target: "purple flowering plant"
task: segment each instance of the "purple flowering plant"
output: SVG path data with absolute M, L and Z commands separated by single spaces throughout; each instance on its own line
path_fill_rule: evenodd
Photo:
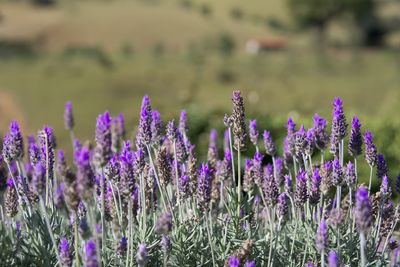
M 81 142 L 74 132 L 75 121 L 72 103 L 67 102 L 64 114 L 64 124 L 71 137 L 73 148 L 72 161 L 63 150 L 58 150 L 54 130 L 47 125 L 35 136 L 30 136 L 26 141 L 17 122 L 13 121 L 4 136 L 1 163 L 4 185 L 0 190 L 0 258 L 5 266 L 279 266 L 392 266 L 398 264 L 399 251 L 396 230 L 400 215 L 399 206 L 393 202 L 392 192 L 400 192 L 400 177 L 392 183 L 388 165 L 383 154 L 379 153 L 372 133 L 363 129 L 358 117 L 353 117 L 349 127 L 341 98 L 334 98 L 331 123 L 316 113 L 313 118 L 311 128 L 297 124 L 290 117 L 287 124 L 287 135 L 280 144 L 275 132 L 260 127 L 256 120 L 246 119 L 245 100 L 238 90 L 232 94 L 233 110 L 224 118 L 225 132 L 211 131 L 206 156 L 202 162 L 190 137 L 190 115 L 182 110 L 180 118 L 166 123 L 152 106 L 148 95 L 143 98 L 136 135 L 126 133 L 124 115 L 106 112 L 98 116 L 93 141 Z M 370 169 L 369 186 L 360 184 L 369 177 L 358 177 L 360 165 Z M 372 181 L 380 183 L 380 189 L 375 193 L 371 186 Z M 18 231 L 13 229 L 14 222 L 18 222 Z M 129 140 L 126 136 L 135 136 L 135 140 Z

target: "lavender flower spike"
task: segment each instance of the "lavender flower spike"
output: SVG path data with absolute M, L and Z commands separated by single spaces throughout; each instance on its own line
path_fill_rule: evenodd
M 308 197 L 307 190 L 307 174 L 305 171 L 301 170 L 300 170 L 297 176 L 296 189 L 294 195 L 294 200 L 296 207 L 302 207 L 305 203 L 306 202 Z
M 314 115 L 313 127 L 315 138 L 315 144 L 317 148 L 321 151 L 325 150 L 327 145 L 329 141 L 329 138 L 326 130 L 327 126 L 327 121 L 323 118 L 321 117 L 317 114 Z
M 247 261 L 244 265 L 244 267 L 255 267 L 255 261 Z
M 383 178 L 384 176 L 388 176 L 389 171 L 388 168 L 386 161 L 383 154 L 378 154 L 377 157 L 376 165 L 377 167 L 377 177 L 379 178 Z
M 249 133 L 250 141 L 254 144 L 252 145 L 257 146 L 259 133 L 257 129 L 257 121 L 255 120 L 250 120 L 249 125 Z
M 347 127 L 348 127 L 343 109 L 343 101 L 339 98 L 335 98 L 333 102 L 333 116 L 331 134 L 331 139 L 330 137 L 331 145 L 331 149 L 330 147 L 331 153 L 338 155 L 339 151 L 339 145 L 340 141 L 344 139 L 346 137 L 347 133 Z
M 156 144 L 160 143 L 160 142 L 162 138 L 162 124 L 161 117 L 160 113 L 156 110 L 153 110 L 152 113 L 151 132 L 151 137 L 152 143 Z
M 179 126 L 179 130 L 183 136 L 186 136 L 188 130 L 187 119 L 187 114 L 186 110 L 182 110 L 180 114 Z
M 198 204 L 200 208 L 204 211 L 208 211 L 209 207 L 209 203 L 211 199 L 211 190 L 212 172 L 210 168 L 209 169 L 208 164 L 202 164 L 199 175 L 198 180 L 198 186 L 197 190 Z
M 228 261 L 229 267 L 239 267 L 240 262 L 239 259 L 235 256 L 231 256 L 233 257 L 230 257 Z
M 95 157 L 97 163 L 101 166 L 105 166 L 112 157 L 112 152 L 111 123 L 111 119 L 109 113 L 105 112 L 104 114 L 99 115 L 97 119 L 96 130 L 96 137 L 95 135 L 96 140 Z
M 264 146 L 267 154 L 273 157 L 276 155 L 276 147 L 272 139 L 271 135 L 269 131 L 264 131 L 263 136 L 264 142 Z
M 60 241 L 59 249 L 60 253 L 61 265 L 64 267 L 71 267 L 72 265 L 72 255 L 70 250 L 70 246 L 68 241 L 66 238 L 62 238 Z
M 324 253 L 324 251 L 328 246 L 328 228 L 327 224 L 325 220 L 321 220 L 320 224 L 317 230 L 316 239 L 316 247 L 320 252 Z
M 361 129 L 361 125 L 359 121 L 358 117 L 354 116 L 352 120 L 352 127 L 350 136 L 348 149 L 351 156 L 356 157 L 362 153 L 362 142 L 363 144 Z
M 74 127 L 74 120 L 72 108 L 72 104 L 71 102 L 67 102 L 65 107 L 64 118 L 64 125 L 66 130 L 72 131 Z
M 147 249 L 145 244 L 139 244 L 138 250 L 136 256 L 136 261 L 139 267 L 145 267 L 148 261 L 148 254 Z
M 151 129 L 152 119 L 152 112 L 150 103 L 150 99 L 147 95 L 143 97 L 142 102 L 139 125 L 138 130 L 136 144 L 138 148 L 143 148 L 143 146 L 148 145 L 150 144 L 152 135 Z
M 3 157 L 6 163 L 9 164 L 14 160 L 18 160 L 22 158 L 24 155 L 24 144 L 22 135 L 18 124 L 16 121 L 12 121 L 9 128 L 9 132 L 4 136 L 3 145 Z
M 365 234 L 368 231 L 372 224 L 372 205 L 370 200 L 368 196 L 368 191 L 364 186 L 360 186 L 356 193 L 356 202 L 354 211 L 355 219 L 357 226 L 358 231 Z
M 234 91 L 233 94 L 232 98 L 233 106 L 233 111 L 231 116 L 232 128 L 234 139 L 234 146 L 236 150 L 239 150 L 245 146 L 247 135 L 247 129 L 245 121 L 245 110 L 243 98 L 241 95 L 240 91 Z
M 370 167 L 374 167 L 376 165 L 377 159 L 377 150 L 375 144 L 374 145 L 373 135 L 370 131 L 366 131 L 364 135 L 365 151 L 365 157 L 367 162 Z
M 85 246 L 84 265 L 86 267 L 96 267 L 100 266 L 97 260 L 96 249 L 96 244 L 93 240 L 89 240 L 86 244 Z
M 346 172 L 345 179 L 348 186 L 351 187 L 357 183 L 357 178 L 355 168 L 351 161 L 349 161 L 346 167 Z
M 337 253 L 334 251 L 330 251 L 328 257 L 328 267 L 339 267 L 339 259 Z

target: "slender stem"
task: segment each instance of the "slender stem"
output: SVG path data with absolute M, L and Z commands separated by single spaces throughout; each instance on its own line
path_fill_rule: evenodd
M 240 147 L 238 147 L 238 160 L 237 164 L 238 172 L 238 184 L 237 188 L 238 200 L 238 206 L 237 210 L 238 220 L 240 217 L 241 199 L 241 180 L 240 157 Z
M 232 172 L 232 176 L 233 186 L 235 183 L 235 169 L 233 151 L 232 139 L 231 128 L 229 128 L 229 138 L 230 148 L 231 156 Z
M 368 192 L 370 193 L 371 192 L 371 188 L 372 178 L 373 168 L 371 164 L 370 169 L 370 174 L 369 181 Z
M 179 184 L 178 169 L 178 165 L 176 149 L 176 142 L 174 139 L 173 147 L 174 151 L 175 167 L 175 171 L 176 187 L 177 197 L 178 209 L 178 213 L 180 221 L 182 221 L 181 209 L 180 202 L 181 198 L 180 197 Z
M 360 234 L 360 246 L 361 262 L 361 266 L 364 267 L 366 266 L 366 262 L 365 249 L 366 242 L 364 233 L 362 231 Z
M 104 256 L 104 249 L 106 240 L 105 235 L 106 231 L 105 214 L 105 193 L 104 195 L 105 187 L 105 179 L 103 169 L 102 167 L 101 170 L 100 182 L 101 190 L 101 223 L 102 227 L 101 231 L 102 237 L 101 248 L 101 252 Z
M 45 152 L 46 160 L 46 178 L 45 195 L 46 206 L 48 206 L 49 196 L 49 188 L 50 184 L 49 177 L 49 162 L 48 139 L 47 134 L 44 134 L 45 140 L 45 144 L 46 154 Z
M 207 215 L 207 212 L 205 216 L 207 232 L 208 236 L 209 242 L 211 253 L 212 258 L 213 266 L 217 266 L 215 260 L 214 251 L 214 247 L 212 242 L 211 235 L 209 227 L 211 227 L 210 224 L 209 220 L 211 221 L 211 210 Z M 209 219 L 207 218 L 209 215 L 209 218 Z
M 322 250 L 321 255 L 321 267 L 324 267 L 325 265 L 325 252 L 326 251 Z
M 79 255 L 79 244 L 78 227 L 78 217 L 77 213 L 75 213 L 74 224 L 74 237 L 75 255 L 75 266 L 80 266 Z

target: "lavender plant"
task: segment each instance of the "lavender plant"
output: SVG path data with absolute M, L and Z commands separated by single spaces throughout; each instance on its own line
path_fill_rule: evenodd
M 217 130 L 211 131 L 206 162 L 201 162 L 196 156 L 196 148 L 189 138 L 189 117 L 186 111 L 181 112 L 178 126 L 172 121 L 163 124 L 159 111 L 153 110 L 148 95 L 143 98 L 138 129 L 135 140 L 125 140 L 125 120 L 122 114 L 112 117 L 107 111 L 97 118 L 94 142 L 80 142 L 73 133 L 74 121 L 71 103 L 67 103 L 64 115 L 65 129 L 70 132 L 73 146 L 73 160 L 71 164 L 62 150 L 57 152 L 54 131 L 46 125 L 36 138 L 30 135 L 26 154 L 23 136 L 17 122 L 13 121 L 4 138 L 0 172 L 8 180 L 0 189 L 0 257 L 2 266 L 249 266 L 397 266 L 400 262 L 396 230 L 400 215 L 399 205 L 392 202 L 392 192 L 387 163 L 375 145 L 372 133 L 367 130 L 363 136 L 358 117 L 353 117 L 347 153 L 343 144 L 347 135 L 347 125 L 342 99 L 334 99 L 331 133 L 327 133 L 328 121 L 316 114 L 310 129 L 302 125 L 297 131 L 295 121 L 289 118 L 282 152 L 268 128 L 263 131 L 263 146 L 259 146 L 259 130 L 254 119 L 246 126 L 244 99 L 237 90 L 233 95 L 233 112 L 224 118 L 226 128 L 220 147 Z M 370 167 L 369 187 L 359 184 L 358 167 L 361 163 Z M 371 182 L 376 179 L 381 183 L 380 190 L 375 193 L 371 191 Z M 246 159 L 244 151 L 252 146 L 255 154 Z M 365 161 L 357 162 L 357 157 L 365 151 Z M 333 155 L 326 159 L 325 151 L 328 147 Z M 396 182 L 396 193 L 400 191 L 400 177 Z

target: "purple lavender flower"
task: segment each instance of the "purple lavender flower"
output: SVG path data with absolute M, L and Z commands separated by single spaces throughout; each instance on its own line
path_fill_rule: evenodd
M 239 267 L 240 262 L 239 259 L 235 256 L 231 256 L 228 261 L 229 267 Z
M 286 192 L 283 193 L 282 193 L 278 196 L 277 207 L 277 211 L 279 218 L 284 218 L 288 213 L 288 197 Z
M 5 212 L 8 217 L 14 217 L 18 212 L 18 203 L 19 203 L 16 185 L 15 185 L 13 180 L 12 179 L 8 179 L 7 184 L 8 189 L 6 192 L 4 203 L 5 208 Z
M 334 251 L 330 251 L 328 257 L 328 267 L 339 267 L 339 259 L 337 253 Z
M 383 176 L 381 185 L 380 189 L 380 193 L 383 198 L 386 199 L 390 198 L 392 190 L 391 189 L 390 183 L 389 179 L 387 175 L 386 175 L 384 176 Z
M 147 264 L 148 260 L 148 254 L 146 246 L 146 244 L 139 244 L 138 250 L 136 256 L 136 261 L 139 267 L 143 267 Z
M 366 160 L 370 167 L 374 167 L 376 165 L 377 159 L 377 150 L 373 140 L 373 135 L 370 131 L 366 131 L 364 135 L 365 151 L 365 156 Z
M 111 142 L 112 152 L 116 153 L 120 150 L 122 146 L 122 142 L 125 137 L 126 132 L 125 125 L 125 120 L 124 116 L 121 112 L 118 116 L 112 118 L 111 121 Z
M 117 254 L 119 257 L 123 257 L 125 256 L 127 251 L 127 247 L 128 239 L 124 236 L 123 236 L 118 243 L 117 250 Z
M 255 267 L 255 261 L 247 261 L 244 265 L 244 267 Z
M 359 232 L 366 233 L 371 226 L 372 224 L 372 205 L 370 200 L 368 196 L 368 191 L 364 186 L 360 186 L 356 193 L 356 203 L 354 210 L 355 218 L 357 226 Z
M 319 173 L 319 169 L 315 168 L 312 175 L 311 180 L 310 188 L 309 192 L 309 196 L 310 204 L 314 205 L 318 204 L 320 199 L 320 195 L 321 191 L 320 192 L 321 177 Z
M 249 192 L 253 190 L 255 181 L 254 182 L 253 167 L 253 161 L 250 159 L 246 159 L 245 164 L 245 168 L 243 178 L 243 189 L 245 192 Z
M 28 138 L 28 149 L 29 159 L 32 166 L 36 165 L 40 160 L 41 162 L 41 152 L 39 147 L 36 143 L 35 139 L 33 135 L 30 135 Z
M 32 184 L 34 191 L 38 193 L 40 195 L 44 192 L 46 185 L 46 171 L 45 166 L 41 163 L 39 162 L 34 168 L 32 180 Z
M 336 158 L 335 158 L 332 165 L 333 169 L 332 172 L 332 185 L 336 186 L 340 186 L 342 183 L 344 176 L 343 169 L 341 165 L 340 166 L 340 161 Z
M 276 157 L 275 160 L 275 176 L 276 182 L 278 186 L 282 185 L 284 181 L 284 166 L 283 159 L 279 157 Z
M 14 160 L 19 160 L 20 158 L 21 160 L 24 155 L 24 144 L 22 135 L 18 124 L 16 121 L 12 121 L 9 128 L 9 132 L 4 136 L 3 145 L 3 157 L 6 163 L 9 164 Z
M 381 178 L 388 175 L 389 172 L 387 164 L 383 154 L 378 154 L 377 157 L 376 165 L 377 167 L 377 177 L 380 178 Z
M 187 196 L 189 193 L 189 176 L 187 175 L 182 175 L 179 180 L 179 189 L 181 193 L 180 196 L 183 197 Z
M 174 120 L 172 120 L 167 123 L 166 131 L 166 135 L 168 139 L 171 143 L 176 140 L 177 135 L 177 131 L 176 129 Z
M 86 267 L 96 267 L 100 266 L 97 260 L 96 251 L 96 244 L 93 240 L 89 240 L 86 244 L 85 246 L 84 265 Z
M 185 136 L 186 135 L 188 130 L 187 119 L 187 112 L 184 110 L 182 110 L 180 114 L 179 126 L 179 130 L 181 133 L 181 134 Z
M 157 220 L 155 227 L 155 232 L 159 234 L 165 234 L 171 231 L 172 229 L 173 224 L 172 221 L 172 214 L 169 212 L 165 212 L 161 214 Z
M 307 142 L 306 137 L 306 133 L 305 129 L 303 125 L 301 125 L 300 129 L 296 132 L 295 137 L 295 154 L 297 157 L 297 158 L 301 159 L 303 154 L 305 154 L 306 150 Z
M 231 116 L 232 128 L 234 140 L 234 146 L 236 150 L 239 150 L 244 147 L 245 143 L 246 143 L 247 133 L 247 129 L 245 121 L 245 111 L 244 102 L 242 97 L 240 91 L 234 91 L 233 94 L 232 98 L 233 106 L 233 111 Z
M 72 255 L 70 250 L 70 246 L 68 240 L 65 238 L 60 239 L 59 252 L 61 262 L 60 262 L 63 267 L 71 267 L 72 265 Z
M 41 159 L 42 163 L 46 168 L 48 174 L 49 180 L 53 179 L 54 170 L 55 156 L 55 152 L 56 144 L 55 137 L 53 131 L 53 129 L 47 126 L 45 126 L 39 133 L 38 137 L 41 149 Z
M 315 133 L 313 128 L 311 128 L 307 130 L 306 137 L 306 143 L 305 148 L 304 150 L 306 155 L 310 155 L 310 157 L 313 153 L 315 145 Z
M 81 198 L 86 199 L 92 197 L 91 193 L 94 186 L 95 181 L 95 177 L 94 173 L 90 164 L 90 151 L 87 147 L 83 147 L 75 157 L 75 161 L 77 166 L 77 175 L 78 191 Z
M 305 171 L 301 170 L 300 170 L 297 176 L 296 187 L 294 194 L 294 201 L 296 206 L 298 207 L 302 207 L 305 203 L 306 202 L 308 197 L 307 190 L 307 174 Z
M 362 153 L 362 145 L 363 139 L 362 141 L 361 125 L 357 116 L 354 116 L 352 120 L 352 127 L 350 136 L 348 150 L 349 148 L 349 154 L 354 157 L 356 157 Z
M 307 267 L 315 267 L 314 263 L 311 261 L 310 260 L 307 264 Z
M 219 179 L 219 180 L 224 181 L 228 179 L 232 174 L 232 168 L 231 161 L 232 159 L 231 154 L 229 150 L 226 150 L 224 154 L 224 159 L 221 161 L 216 170 L 216 174 Z
M 96 135 L 95 137 L 96 141 L 95 156 L 96 163 L 100 166 L 105 166 L 111 158 L 112 154 L 111 145 L 112 147 L 111 128 L 111 119 L 109 113 L 105 112 L 97 117 L 96 131 Z
M 273 169 L 271 165 L 267 165 L 264 169 L 262 188 L 265 199 L 266 204 L 271 207 L 275 205 L 276 204 L 279 193 L 279 189 L 274 178 L 273 171 Z
M 249 133 L 250 141 L 256 146 L 257 146 L 259 133 L 257 129 L 257 121 L 255 120 L 250 120 L 249 125 Z
M 290 164 L 291 166 L 293 162 L 293 157 L 290 149 L 291 149 L 289 141 L 294 138 L 292 138 L 286 137 L 284 140 L 284 153 L 283 155 L 286 168 L 289 168 Z
M 148 145 L 150 144 L 152 136 L 151 126 L 152 122 L 152 112 L 150 102 L 150 98 L 146 95 L 145 95 L 142 100 L 142 104 L 141 108 L 140 117 L 137 136 L 136 137 L 136 142 L 137 148 L 143 148 L 143 146 Z
M 161 240 L 160 243 L 161 249 L 164 254 L 168 254 L 170 251 L 172 247 L 171 241 L 169 236 L 167 235 L 163 235 Z
M 331 145 L 331 149 L 330 149 L 333 154 L 337 154 L 339 151 L 339 145 L 340 141 L 344 139 L 346 137 L 347 133 L 347 127 L 348 127 L 343 109 L 343 101 L 339 98 L 335 98 L 333 102 L 333 112 L 332 114 L 333 116 L 331 134 L 331 139 L 330 137 Z
M 321 151 L 325 150 L 327 145 L 329 141 L 329 139 L 326 128 L 327 128 L 327 121 L 323 118 L 316 114 L 314 116 L 313 125 L 312 129 L 313 128 L 315 136 L 315 144 L 317 148 Z
M 160 113 L 156 110 L 153 110 L 152 113 L 151 132 L 151 139 L 152 143 L 157 144 L 158 144 L 161 142 L 162 136 L 162 124 L 161 117 Z
M 316 248 L 319 250 L 317 251 L 323 252 L 328 246 L 328 227 L 326 221 L 322 219 L 319 226 L 317 230 L 316 237 Z
M 201 166 L 198 178 L 198 185 L 197 192 L 198 204 L 200 208 L 204 211 L 207 211 L 209 208 L 209 203 L 211 199 L 211 190 L 212 172 L 208 165 L 203 163 Z
M 265 149 L 267 154 L 273 157 L 276 155 L 276 147 L 272 139 L 271 135 L 269 131 L 264 131 L 263 135 L 264 145 Z
M 292 156 L 295 156 L 296 152 L 296 131 L 295 129 L 296 125 L 293 120 L 292 118 L 289 118 L 287 122 L 287 135 L 285 139 L 285 146 L 287 146 L 288 147 L 284 149 Z
M 285 192 L 289 194 L 290 196 L 293 192 L 292 180 L 291 177 L 289 175 L 285 175 L 284 178 L 284 186 Z
M 74 126 L 74 120 L 72 108 L 72 104 L 71 102 L 67 102 L 65 107 L 64 118 L 64 125 L 66 130 L 73 130 Z
M 254 177 L 254 182 L 259 186 L 261 186 L 263 178 L 263 171 L 262 164 L 263 156 L 261 153 L 257 152 L 254 155 L 252 162 L 252 174 Z
M 64 207 L 65 202 L 64 195 L 65 184 L 62 182 L 57 188 L 54 194 L 54 203 L 57 208 L 60 209 L 63 207 Z
M 230 150 L 230 146 L 229 133 L 229 129 L 226 129 L 224 132 L 224 137 L 223 141 L 224 147 L 224 151 Z
M 346 174 L 345 176 L 346 182 L 349 187 L 351 187 L 357 183 L 357 178 L 355 168 L 351 161 L 349 161 L 346 167 Z
M 121 192 L 124 196 L 126 201 L 127 201 L 134 190 L 135 186 L 135 169 L 134 165 L 135 157 L 134 152 L 131 151 L 131 145 L 129 141 L 126 141 L 124 144 L 123 149 L 120 155 L 120 188 Z

